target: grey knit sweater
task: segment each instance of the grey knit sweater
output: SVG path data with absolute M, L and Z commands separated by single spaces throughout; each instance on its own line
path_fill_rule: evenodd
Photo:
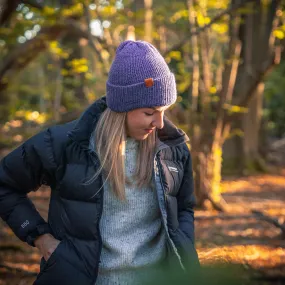
M 115 195 L 107 182 L 104 187 L 104 199 L 103 210 L 100 227 L 103 243 L 99 272 L 96 285 L 112 285 L 116 284 L 125 285 L 132 285 L 141 284 L 141 280 L 153 274 L 157 273 L 154 268 L 166 258 L 166 235 L 162 223 L 156 193 L 153 189 L 149 188 L 138 189 L 137 187 L 125 186 L 126 196 L 126 201 L 119 201 Z M 129 179 L 134 174 L 138 149 L 138 142 L 133 139 L 128 139 L 126 145 L 125 167 L 126 171 L 126 175 Z

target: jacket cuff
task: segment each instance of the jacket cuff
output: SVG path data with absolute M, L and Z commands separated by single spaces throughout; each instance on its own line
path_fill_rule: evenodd
M 28 244 L 34 247 L 36 247 L 35 246 L 34 242 L 36 238 L 44 234 L 48 233 L 52 233 L 52 231 L 48 223 L 44 224 L 43 224 L 36 226 L 36 229 L 27 236 L 26 241 Z

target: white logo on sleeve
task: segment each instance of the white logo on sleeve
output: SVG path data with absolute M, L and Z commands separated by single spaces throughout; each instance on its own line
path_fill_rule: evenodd
M 27 220 L 20 226 L 23 228 L 25 228 L 28 224 L 29 226 L 29 221 Z
M 174 167 L 169 167 L 171 166 L 168 167 L 170 171 L 175 172 L 179 173 L 178 172 L 178 169 Z

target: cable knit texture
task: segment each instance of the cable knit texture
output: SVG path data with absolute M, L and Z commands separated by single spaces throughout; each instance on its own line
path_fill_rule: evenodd
M 110 188 L 108 183 L 106 183 L 104 189 L 103 213 L 101 218 L 100 227 L 103 243 L 99 273 L 96 283 L 96 285 L 113 285 L 117 284 L 124 285 L 133 285 L 140 284 L 141 280 L 148 277 L 152 274 L 158 273 L 155 266 L 160 264 L 166 257 L 166 235 L 162 225 L 156 193 L 152 188 L 139 188 L 131 186 L 126 186 L 126 201 L 119 201 Z M 130 180 L 135 171 L 138 148 L 138 142 L 133 139 L 128 139 L 126 145 L 126 154 L 125 161 L 126 175 Z
M 168 65 L 157 49 L 149 43 L 144 41 L 132 41 L 128 40 L 120 44 L 116 51 L 116 55 L 111 67 L 106 84 L 107 95 L 106 95 L 108 107 L 112 110 L 118 112 L 126 112 L 137 108 L 172 105 L 176 100 L 177 94 L 174 74 L 170 72 Z

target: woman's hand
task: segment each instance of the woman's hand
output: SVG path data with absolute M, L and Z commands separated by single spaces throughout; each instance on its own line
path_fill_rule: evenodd
M 60 241 L 56 239 L 50 234 L 46 234 L 39 236 L 34 242 L 35 246 L 39 249 L 45 260 L 46 261 L 48 260 L 54 251 L 57 247 L 59 245 Z

